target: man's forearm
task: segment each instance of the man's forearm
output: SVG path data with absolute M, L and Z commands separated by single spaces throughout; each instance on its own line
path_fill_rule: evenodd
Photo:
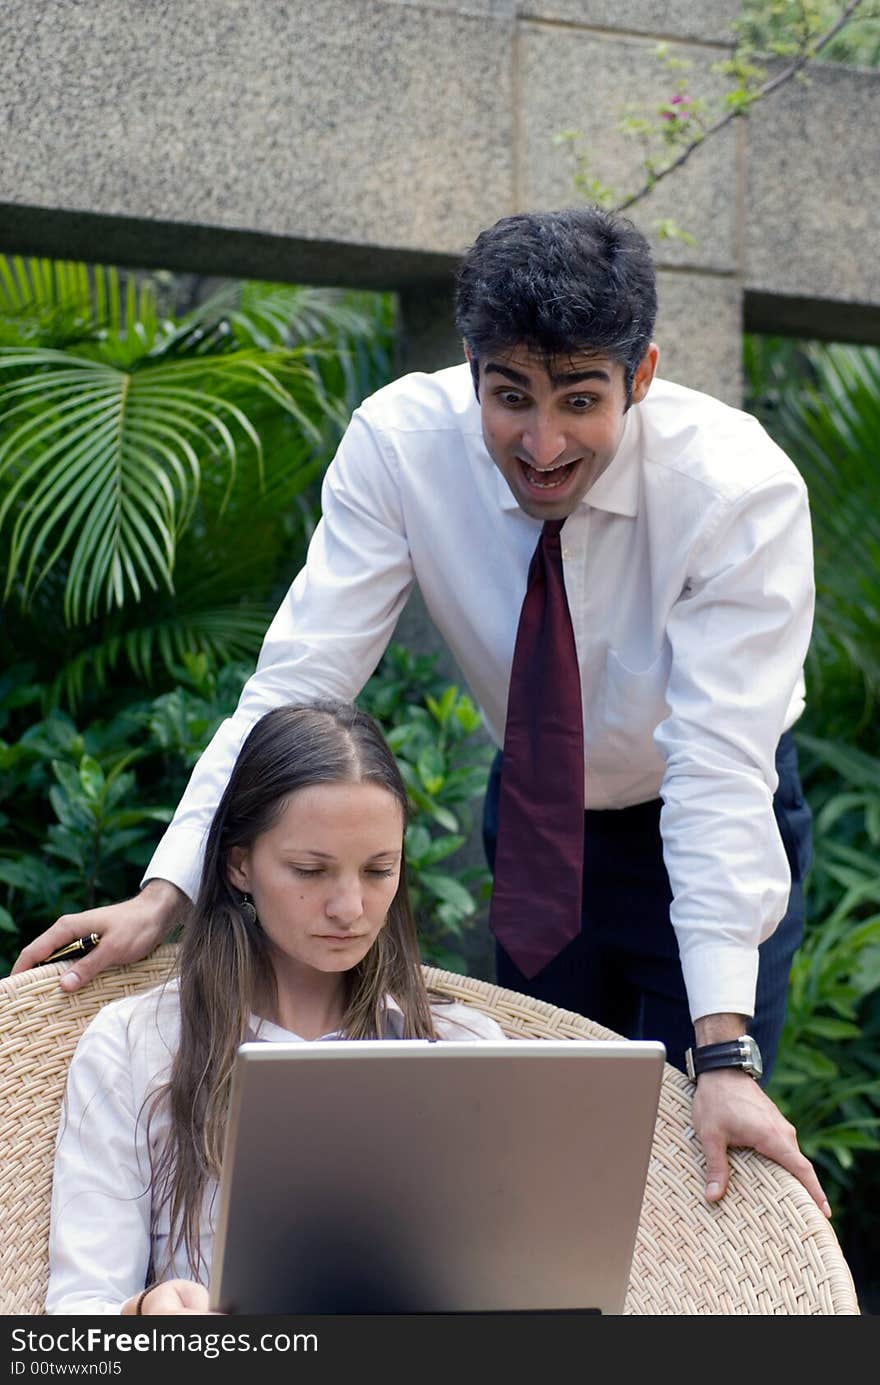
M 700 1047 L 705 1045 L 724 1042 L 738 1038 L 746 1033 L 748 1021 L 747 1017 L 740 1014 L 722 1013 L 703 1016 L 694 1022 L 696 1045 Z

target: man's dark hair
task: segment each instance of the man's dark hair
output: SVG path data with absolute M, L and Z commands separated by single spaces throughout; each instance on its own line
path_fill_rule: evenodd
M 585 352 L 603 353 L 623 366 L 628 401 L 634 374 L 651 340 L 657 311 L 655 272 L 647 240 L 629 220 L 592 206 L 554 212 L 522 213 L 504 217 L 480 234 L 465 256 L 458 271 L 455 303 L 457 329 L 471 350 L 475 387 L 478 383 L 477 360 L 521 345 L 546 362 Z

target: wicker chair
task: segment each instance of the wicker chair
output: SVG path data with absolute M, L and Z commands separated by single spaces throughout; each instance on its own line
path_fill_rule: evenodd
M 859 1314 L 852 1280 L 833 1231 L 796 1179 L 751 1151 L 734 1152 L 731 1187 L 720 1205 L 711 1207 L 702 1198 L 701 1160 L 689 1122 L 689 1083 L 667 1065 L 625 1312 L 643 1315 L 720 1314 Z M 47 1239 L 54 1140 L 68 1062 L 81 1030 L 102 1004 L 154 985 L 165 976 L 174 951 L 166 945 L 139 964 L 107 974 L 72 998 L 58 988 L 59 964 L 0 981 L 0 1219 L 0 1313 L 41 1314 L 47 1276 Z M 612 1037 L 608 1031 L 579 1016 L 473 979 L 425 968 L 429 984 L 494 1016 L 511 1037 Z

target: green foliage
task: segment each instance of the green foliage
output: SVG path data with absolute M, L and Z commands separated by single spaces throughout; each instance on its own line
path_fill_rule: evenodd
M 0 652 L 17 671 L 0 682 L 0 845 L 0 929 L 10 962 L 21 944 L 58 915 L 131 895 L 199 754 L 234 706 L 281 593 L 302 561 L 319 513 L 318 484 L 351 408 L 392 374 L 394 307 L 390 296 L 333 292 L 281 284 L 227 283 L 196 307 L 176 312 L 160 276 L 119 276 L 114 269 L 0 257 L 0 556 L 7 570 Z M 470 804 L 485 789 L 487 748 L 469 744 L 481 720 L 467 697 L 439 682 L 433 663 L 393 646 L 362 696 L 388 733 L 406 781 L 412 809 L 407 841 L 411 890 L 424 932 L 426 958 L 463 971 L 460 947 L 489 879 L 482 867 L 462 868 L 454 861 L 470 826 Z
M 473 927 L 480 901 L 488 895 L 491 877 L 483 864 L 449 870 L 450 860 L 463 846 L 472 825 L 473 804 L 483 802 L 493 750 L 486 742 L 473 741 L 483 722 L 470 698 L 453 685 L 442 687 L 434 670 L 434 657 L 416 657 L 400 646 L 392 645 L 358 702 L 380 720 L 406 784 L 411 816 L 405 838 L 412 902 L 419 921 L 424 959 L 450 970 L 466 972 L 466 962 L 460 948 L 469 928 Z
M 814 864 L 808 881 L 806 937 L 793 968 L 786 1022 L 770 1093 L 797 1127 L 802 1149 L 820 1166 L 845 1248 L 860 1236 L 859 1227 L 880 1223 L 880 1187 L 873 1173 L 880 1144 L 880 738 L 875 709 L 880 685 L 880 529 L 880 479 L 875 458 L 880 392 L 880 354 L 877 350 L 748 337 L 744 356 L 750 407 L 802 471 L 810 494 L 816 561 L 817 605 L 814 637 L 809 657 L 807 709 L 797 730 L 803 782 L 814 816 Z
M 79 709 L 123 675 L 136 684 L 170 683 L 185 652 L 203 653 L 213 667 L 255 655 L 280 592 L 300 564 L 319 513 L 317 488 L 352 406 L 390 375 L 394 311 L 391 296 L 328 292 L 287 285 L 233 284 L 184 314 L 159 312 L 156 282 L 97 267 L 0 257 L 0 559 L 5 567 L 6 620 L 0 634 L 0 655 L 24 655 L 38 663 L 47 704 Z
M 745 360 L 750 406 L 796 463 L 807 481 L 813 518 L 817 589 L 816 628 L 810 656 L 811 708 L 820 712 L 819 733 L 852 741 L 866 735 L 868 747 L 880 750 L 880 740 L 873 732 L 880 686 L 880 476 L 876 464 L 876 441 L 880 428 L 880 350 L 793 342 L 772 338 L 747 338 Z
M 880 760 L 832 742 L 801 735 L 804 776 L 814 813 L 814 867 L 809 880 L 807 933 L 792 970 L 785 1027 L 770 1093 L 798 1129 L 801 1148 L 823 1169 L 833 1202 L 846 1208 L 854 1151 L 880 1151 L 880 882 L 880 862 L 876 850 L 880 835 Z
M 0 957 L 10 966 L 22 944 L 59 915 L 128 897 L 136 890 L 162 825 L 168 822 L 194 764 L 223 719 L 232 713 L 252 664 L 236 664 L 214 672 L 204 655 L 187 655 L 179 669 L 179 684 L 154 698 L 134 700 L 106 719 L 94 719 L 81 730 L 67 713 L 57 710 L 34 722 L 28 714 L 41 698 L 28 667 L 0 680 L 0 730 L 29 722 L 21 733 L 0 741 Z M 483 867 L 454 869 L 451 859 L 465 842 L 474 801 L 483 798 L 491 750 L 472 744 L 482 720 L 468 697 L 438 679 L 432 658 L 418 658 L 394 645 L 362 695 L 362 703 L 377 716 L 396 754 L 407 785 L 412 813 L 406 839 L 410 889 L 420 922 L 425 960 L 459 971 L 466 970 L 460 947 L 489 880 Z
M 846 7 L 838 0 L 744 0 L 739 18 L 736 22 L 737 50 L 744 62 L 754 55 L 764 58 L 791 59 L 802 47 L 813 44 L 838 21 Z M 876 5 L 862 4 L 841 30 L 822 51 L 820 60 L 874 68 L 880 63 L 880 13 Z
M 209 674 L 204 658 L 190 656 L 181 670 L 182 685 L 154 699 L 132 701 L 114 715 L 94 719 L 83 729 L 58 708 L 36 722 L 23 713 L 39 701 L 39 689 L 28 681 L 33 670 L 24 669 L 0 682 L 0 726 L 14 733 L 0 743 L 0 918 L 5 919 L 5 956 L 10 964 L 23 942 L 46 927 L 56 916 L 131 896 L 154 849 L 160 825 L 168 822 L 196 759 L 223 718 L 233 710 L 250 665 L 237 665 Z M 23 720 L 29 722 L 17 737 L 13 731 Z
M 822 1169 L 827 1192 L 838 1211 L 855 1211 L 847 1204 L 848 1184 L 856 1150 L 876 1153 L 880 1148 L 880 1059 L 877 1024 L 866 1020 L 859 1007 L 880 987 L 880 912 L 860 922 L 854 900 L 846 895 L 832 914 L 810 932 L 793 965 L 786 1022 L 778 1063 L 768 1092 L 798 1129 L 802 1151 Z

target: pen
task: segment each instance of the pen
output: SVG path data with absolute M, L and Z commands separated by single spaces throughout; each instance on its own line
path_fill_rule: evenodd
M 93 932 L 86 936 L 76 939 L 55 951 L 49 956 L 44 959 L 42 965 L 65 959 L 84 956 L 96 946 L 101 936 Z

